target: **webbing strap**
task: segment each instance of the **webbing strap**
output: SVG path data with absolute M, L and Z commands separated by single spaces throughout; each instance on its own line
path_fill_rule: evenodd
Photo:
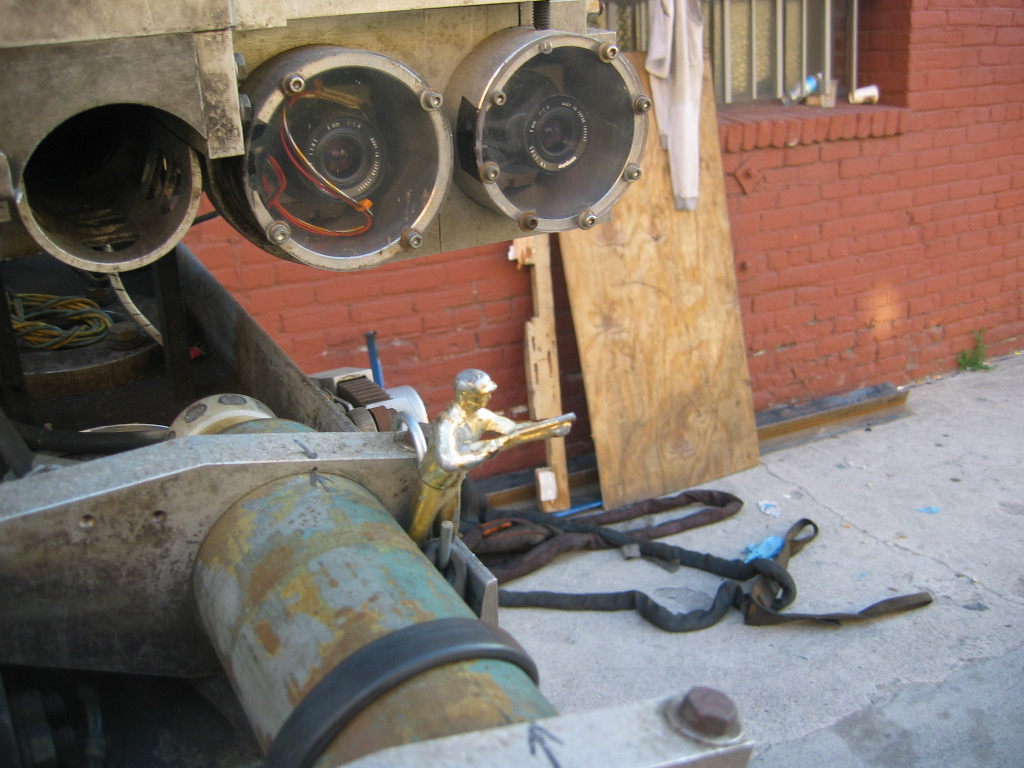
M 707 628 L 717 623 L 732 606 L 742 611 L 746 624 L 763 626 L 800 621 L 837 625 L 842 622 L 870 619 L 919 608 L 932 602 L 930 593 L 921 592 L 883 600 L 854 613 L 844 612 L 823 614 L 781 613 L 796 598 L 796 585 L 786 568 L 790 558 L 818 535 L 818 526 L 808 519 L 801 519 L 786 532 L 782 551 L 772 560 L 756 559 L 748 563 L 735 559 L 730 560 L 649 539 L 653 536 L 668 535 L 676 521 L 639 531 L 622 532 L 603 527 L 603 523 L 633 518 L 636 507 L 631 507 L 624 513 L 617 511 L 579 520 L 564 520 L 537 513 L 516 512 L 514 519 L 553 531 L 551 538 L 534 545 L 531 551 L 512 559 L 513 564 L 491 568 L 500 581 L 508 581 L 547 562 L 560 552 L 572 549 L 597 549 L 635 545 L 644 558 L 660 563 L 690 567 L 726 578 L 709 607 L 684 613 L 673 612 L 638 590 L 609 593 L 572 593 L 499 591 L 499 605 L 505 607 L 537 607 L 562 610 L 635 610 L 646 620 L 665 631 L 684 632 Z M 723 508 L 718 519 L 734 514 L 740 508 L 729 503 L 726 493 L 715 499 Z M 703 525 L 715 520 L 711 510 L 702 510 L 680 520 L 697 516 Z M 510 529 L 506 537 L 523 539 L 525 534 Z M 740 583 L 753 579 L 750 593 L 744 592 Z M 502 525 L 502 518 L 485 523 L 493 528 Z M 665 502 L 677 504 L 680 494 Z

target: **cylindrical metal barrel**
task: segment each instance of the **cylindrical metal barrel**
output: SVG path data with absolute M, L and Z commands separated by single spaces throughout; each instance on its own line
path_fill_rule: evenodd
M 350 478 L 314 472 L 269 482 L 238 501 L 214 525 L 201 548 L 193 577 L 198 612 L 262 747 L 266 750 L 289 715 L 313 687 L 339 663 L 376 639 L 412 625 L 443 618 L 474 616 L 371 493 Z M 332 741 L 317 766 L 334 766 L 389 746 L 548 716 L 556 713 L 524 671 L 508 661 L 479 659 L 446 664 L 417 675 L 370 704 Z

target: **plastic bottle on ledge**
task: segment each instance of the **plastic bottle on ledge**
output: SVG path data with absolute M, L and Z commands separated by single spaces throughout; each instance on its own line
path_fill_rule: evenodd
M 809 75 L 796 86 L 785 94 L 782 99 L 782 103 L 786 106 L 791 106 L 801 102 L 811 94 L 818 90 L 823 77 L 822 72 L 815 75 Z

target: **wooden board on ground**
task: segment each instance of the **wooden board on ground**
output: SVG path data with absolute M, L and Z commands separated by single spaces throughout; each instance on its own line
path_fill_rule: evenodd
M 614 209 L 612 220 L 590 231 L 562 233 L 560 241 L 584 379 L 604 505 L 609 508 L 699 485 L 757 464 L 758 444 L 739 308 L 713 92 L 707 73 L 702 98 L 700 196 L 696 212 L 675 211 L 666 152 L 662 149 L 653 119 L 643 164 L 643 176 Z M 633 61 L 644 78 L 643 61 Z

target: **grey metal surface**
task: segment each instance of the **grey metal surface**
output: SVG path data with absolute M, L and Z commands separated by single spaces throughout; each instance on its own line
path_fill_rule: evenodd
M 191 594 L 192 567 L 199 547 L 212 524 L 235 500 L 275 478 L 305 474 L 315 483 L 318 471 L 345 475 L 367 487 L 400 522 L 410 507 L 418 478 L 413 450 L 391 433 L 195 436 L 48 472 L 0 485 L 0 663 L 177 675 L 214 674 L 221 668 L 196 620 Z
M 679 768 L 699 765 L 703 768 L 743 768 L 748 762 L 753 745 L 741 735 L 724 745 L 702 743 L 686 736 L 675 728 L 666 714 L 680 702 L 677 696 L 663 698 L 556 717 L 384 750 L 347 764 L 351 768 L 458 768 L 481 765 L 491 768 L 521 768 L 534 765 L 549 768 Z

